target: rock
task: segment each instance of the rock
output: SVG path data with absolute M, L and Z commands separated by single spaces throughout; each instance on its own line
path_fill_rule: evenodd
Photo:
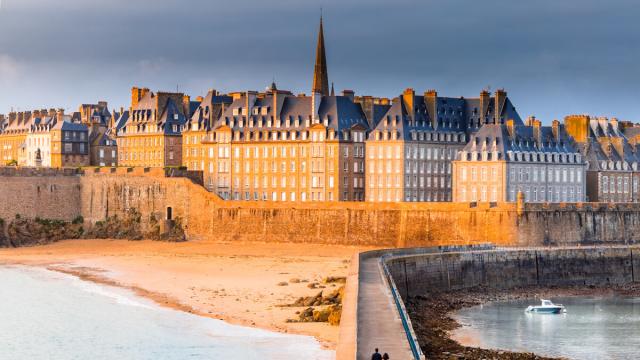
M 328 276 L 330 277 L 327 277 L 322 281 L 326 284 L 339 282 L 337 283 L 345 283 L 346 281 L 346 277 L 342 277 Z
M 300 279 L 296 278 L 293 278 L 289 280 L 289 283 L 299 283 L 301 282 Z
M 284 282 L 280 282 L 276 285 L 279 286 L 287 286 L 288 284 L 289 283 L 282 281 Z

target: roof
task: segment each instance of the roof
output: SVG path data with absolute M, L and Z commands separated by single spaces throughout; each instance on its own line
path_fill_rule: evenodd
M 234 130 L 240 130 L 240 120 L 254 120 L 254 129 L 267 130 L 301 130 L 312 127 L 313 112 L 312 105 L 313 101 L 311 96 L 296 96 L 281 94 L 275 95 L 277 109 L 275 114 L 273 108 L 274 94 L 270 93 L 263 97 L 259 97 L 249 94 L 236 99 L 226 108 L 214 125 L 214 129 L 232 124 Z M 328 128 L 336 130 L 338 140 L 343 138 L 342 130 L 349 129 L 359 124 L 368 130 L 369 125 L 360 105 L 353 102 L 348 96 L 319 96 L 318 117 L 319 122 Z M 280 119 L 281 123 L 277 126 L 275 119 Z
M 553 126 L 539 126 L 537 130 L 534 126 L 520 125 L 513 125 L 510 132 L 510 126 L 506 124 L 485 124 L 477 132 L 472 134 L 469 141 L 458 155 L 457 160 L 467 160 L 471 159 L 471 154 L 484 152 L 494 154 L 491 160 L 509 160 L 509 154 L 525 153 L 530 154 L 577 154 L 579 151 L 575 143 L 565 130 L 563 125 L 557 125 L 557 132 L 554 134 Z

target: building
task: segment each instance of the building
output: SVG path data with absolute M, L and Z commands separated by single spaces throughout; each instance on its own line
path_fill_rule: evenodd
M 568 132 L 573 138 L 589 165 L 587 169 L 587 197 L 590 202 L 635 202 L 640 201 L 638 186 L 640 179 L 640 172 L 639 168 L 640 158 L 639 148 L 635 139 L 635 135 L 632 127 L 627 131 L 633 140 L 629 141 L 623 132 L 621 124 L 614 118 L 609 120 L 605 117 L 592 117 L 588 115 L 570 115 L 565 118 L 565 126 Z
M 189 97 L 181 93 L 160 92 L 154 93 L 145 88 L 132 87 L 131 104 L 129 111 L 121 116 L 116 127 L 116 132 L 118 151 L 118 164 L 123 166 L 158 167 L 182 166 L 182 139 L 181 130 L 194 106 Z
M 38 167 L 42 166 L 51 167 L 72 167 L 85 166 L 89 164 L 88 149 L 88 130 L 87 126 L 73 121 L 72 115 L 65 115 L 63 109 L 57 110 L 51 109 L 49 110 L 38 110 L 15 113 L 10 113 L 6 121 L 6 125 L 0 133 L 0 145 L 1 155 L 4 165 L 14 165 Z
M 208 151 L 213 151 L 202 145 L 203 141 L 207 141 L 211 136 L 211 130 L 225 110 L 233 101 L 232 96 L 222 95 L 212 88 L 204 98 L 200 99 L 200 104 L 191 117 L 185 124 L 182 129 L 183 145 L 183 165 L 192 170 L 198 170 L 203 171 L 203 177 L 205 185 L 209 191 L 216 191 L 213 185 L 215 182 L 213 169 L 216 163 L 211 161 Z
M 562 125 L 556 120 L 551 127 L 542 126 L 539 120 L 531 118 L 526 125 L 518 125 L 511 119 L 504 124 L 487 124 L 471 136 L 470 140 L 458 154 L 453 164 L 453 176 L 454 202 L 516 202 L 518 192 L 522 193 L 526 202 L 583 202 L 586 198 L 585 194 L 586 184 L 585 178 L 586 164 L 583 157 Z
M 79 122 L 87 126 L 89 130 L 89 147 L 90 165 L 95 166 L 117 166 L 117 145 L 115 136 L 115 132 L 110 126 L 114 118 L 118 117 L 118 113 L 111 114 L 108 108 L 107 102 L 101 101 L 96 104 L 84 104 L 79 107 L 77 114 Z
M 360 105 L 354 102 L 351 92 L 340 96 L 330 95 L 326 63 L 322 19 L 319 30 L 311 96 L 301 95 L 295 96 L 290 92 L 277 89 L 275 83 L 264 93 L 249 91 L 230 94 L 232 102 L 227 105 L 226 99 L 220 101 L 220 115 L 208 127 L 200 118 L 201 107 L 190 121 L 189 144 L 183 144 L 189 154 L 185 159 L 185 164 L 191 169 L 202 169 L 205 173 L 205 186 L 225 199 L 287 201 L 364 201 L 365 182 L 364 175 L 365 147 L 364 142 L 369 125 Z
M 417 96 L 413 89 L 406 89 L 403 94 L 392 100 L 390 107 L 384 99 L 379 101 L 362 99 L 368 118 L 373 119 L 373 125 L 366 142 L 367 162 L 367 201 L 452 201 L 452 161 L 458 152 L 464 148 L 470 136 L 486 124 L 505 124 L 509 119 L 519 126 L 522 121 L 504 90 L 497 90 L 493 96 L 483 90 L 478 98 L 460 98 L 440 97 L 434 89 Z

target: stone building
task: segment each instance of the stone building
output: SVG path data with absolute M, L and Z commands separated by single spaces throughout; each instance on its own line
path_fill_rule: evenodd
M 66 115 L 63 110 L 49 109 L 51 110 L 38 110 L 15 113 L 10 113 L 6 121 L 6 125 L 0 133 L 0 154 L 5 165 L 60 167 L 70 167 L 85 166 L 89 164 L 88 151 L 88 129 L 85 125 L 75 122 L 71 115 Z
M 116 132 L 118 151 L 118 164 L 124 166 L 155 167 L 182 166 L 182 141 L 181 130 L 186 120 L 190 115 L 194 105 L 189 98 L 182 93 L 159 92 L 154 93 L 145 88 L 132 87 L 131 106 L 125 117 L 124 113 L 116 126 Z
M 198 170 L 203 171 L 203 175 L 205 187 L 210 191 L 215 191 L 214 183 L 215 179 L 213 170 L 215 163 L 209 155 L 207 147 L 202 144 L 203 141 L 207 141 L 210 137 L 213 127 L 225 110 L 233 101 L 232 96 L 218 94 L 217 90 L 209 90 L 206 96 L 200 100 L 199 106 L 188 121 L 183 125 L 182 134 L 183 139 L 182 143 L 183 147 L 183 165 L 192 170 Z
M 440 97 L 435 90 L 430 90 L 421 95 L 416 95 L 414 89 L 406 89 L 401 96 L 394 98 L 390 107 L 385 100 L 377 101 L 362 99 L 361 102 L 373 125 L 366 142 L 367 162 L 367 201 L 452 201 L 452 168 L 451 162 L 459 151 L 465 146 L 470 135 L 477 131 L 485 124 L 504 124 L 508 120 L 513 120 L 516 125 L 523 123 L 504 90 L 497 90 L 494 96 L 483 90 L 478 98 L 460 98 Z
M 117 166 L 117 145 L 113 130 L 110 127 L 112 119 L 118 116 L 118 113 L 111 114 L 108 108 L 107 102 L 101 101 L 96 104 L 84 104 L 80 106 L 77 114 L 80 123 L 85 124 L 89 129 L 89 147 L 90 165 L 95 166 Z
M 605 117 L 592 117 L 588 115 L 570 115 L 565 118 L 565 127 L 574 140 L 589 165 L 587 169 L 587 199 L 592 202 L 635 202 L 640 201 L 638 185 L 640 178 L 640 149 L 635 140 L 629 141 L 625 135 L 621 126 L 617 119 L 613 118 L 609 120 Z M 632 130 L 627 132 L 634 138 Z
M 514 120 L 509 120 L 504 124 L 487 124 L 471 136 L 469 141 L 453 163 L 453 200 L 459 202 L 515 202 L 519 193 L 523 193 L 525 202 L 585 202 L 585 178 L 586 164 L 583 157 L 565 129 L 558 121 L 554 121 L 552 127 L 542 126 L 539 120 L 531 118 L 526 125 L 517 125 Z
M 220 101 L 220 116 L 214 119 L 210 127 L 201 119 L 202 105 L 188 124 L 189 144 L 185 141 L 184 148 L 190 154 L 185 156 L 185 164 L 190 169 L 202 169 L 205 174 L 205 185 L 225 199 L 288 201 L 336 201 L 341 200 L 364 201 L 364 172 L 365 150 L 364 141 L 369 125 L 360 105 L 355 103 L 349 93 L 339 96 L 331 95 L 328 84 L 322 21 L 321 19 L 318 38 L 311 96 L 301 95 L 295 96 L 290 92 L 277 89 L 275 83 L 264 93 L 249 91 L 230 94 L 232 102 L 227 104 L 225 98 Z

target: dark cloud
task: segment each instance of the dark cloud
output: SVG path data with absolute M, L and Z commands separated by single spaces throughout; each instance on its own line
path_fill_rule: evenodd
M 640 118 L 640 111 L 635 109 L 636 85 L 640 80 L 638 40 L 640 36 L 639 8 L 633 0 L 546 0 L 530 1 L 496 0 L 478 1 L 458 0 L 436 1 L 327 0 L 319 2 L 292 0 L 257 1 L 163 0 L 1 0 L 0 17 L 0 112 L 7 112 L 11 107 L 24 108 L 60 106 L 72 109 L 80 103 L 106 99 L 114 106 L 127 105 L 129 89 L 133 84 L 168 90 L 178 88 L 195 96 L 211 88 L 227 91 L 264 88 L 275 77 L 280 87 L 307 93 L 310 85 L 319 10 L 323 6 L 330 77 L 337 89 L 350 88 L 360 93 L 391 97 L 412 86 L 419 92 L 432 88 L 448 96 L 475 96 L 484 87 L 505 87 L 522 115 L 535 114 L 547 122 L 570 113 L 594 113 L 634 120 Z

